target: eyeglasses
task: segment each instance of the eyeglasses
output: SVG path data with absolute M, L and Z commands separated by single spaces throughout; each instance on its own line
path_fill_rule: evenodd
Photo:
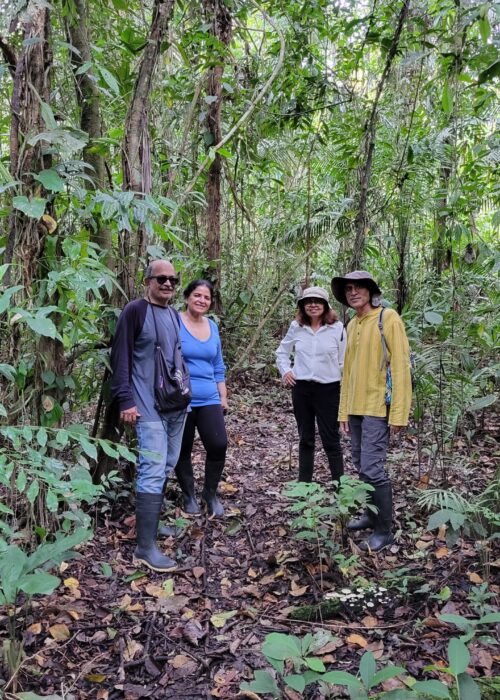
M 163 285 L 164 284 L 168 281 L 169 282 L 171 286 L 176 286 L 179 282 L 179 278 L 175 276 L 162 275 L 158 275 L 156 276 L 151 276 L 147 279 L 155 279 L 159 285 Z
M 304 305 L 316 305 L 320 304 L 322 305 L 325 303 L 323 299 L 319 298 L 306 298 L 308 299 L 304 300 Z

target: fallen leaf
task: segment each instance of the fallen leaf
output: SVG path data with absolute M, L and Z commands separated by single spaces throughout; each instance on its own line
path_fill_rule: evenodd
M 377 618 L 373 616 L 368 615 L 364 617 L 363 617 L 361 621 L 364 627 L 369 628 L 373 628 L 378 626 L 379 622 Z
M 85 679 L 90 682 L 97 683 L 101 683 L 105 681 L 107 677 L 103 674 L 89 674 L 85 676 Z
M 432 541 L 428 541 L 418 540 L 415 544 L 416 549 L 420 550 L 424 550 L 430 547 L 433 543 Z
M 68 578 L 64 580 L 64 586 L 65 586 L 70 589 L 75 588 L 79 588 L 80 584 L 78 580 L 74 578 Z
M 232 494 L 238 492 L 238 488 L 232 484 L 227 482 L 221 481 L 223 482 L 219 482 L 219 486 L 218 487 L 222 494 Z
M 123 657 L 126 661 L 130 661 L 134 659 L 137 655 L 143 651 L 143 645 L 135 641 L 136 640 L 127 639 L 126 646 L 125 651 L 124 649 Z
M 55 231 L 57 227 L 57 223 L 50 215 L 46 214 L 44 214 L 41 218 L 44 223 L 48 233 L 51 234 Z
M 366 648 L 368 644 L 368 641 L 362 636 L 358 634 L 350 634 L 347 638 L 347 642 L 354 644 L 363 648 Z
M 304 594 L 308 589 L 308 585 L 300 587 L 292 580 L 290 589 L 289 594 L 295 597 L 298 597 L 304 595 Z
M 483 583 L 483 581 L 482 577 L 478 574 L 474 572 L 470 572 L 472 573 L 469 573 L 469 580 L 473 583 L 479 584 Z
M 437 559 L 440 559 L 448 556 L 449 555 L 449 551 L 447 547 L 441 547 L 436 550 L 435 555 Z
M 194 576 L 196 579 L 200 579 L 203 575 L 205 572 L 205 568 L 203 567 L 194 567 L 192 570 L 192 572 Z M 231 584 L 228 581 L 229 585 Z
M 175 668 L 181 668 L 187 664 L 191 661 L 190 657 L 184 656 L 186 655 L 177 655 L 167 662 Z
M 42 627 L 41 623 L 34 623 L 28 627 L 27 631 L 34 635 L 38 635 L 42 631 Z
M 210 621 L 213 625 L 213 626 L 217 628 L 221 628 L 225 625 L 228 620 L 237 615 L 238 611 L 236 609 L 231 611 L 216 613 L 211 616 Z
M 188 641 L 197 646 L 199 640 L 206 636 L 206 632 L 203 628 L 201 624 L 197 619 L 193 619 L 184 626 L 182 632 L 183 635 Z
M 65 641 L 70 637 L 70 633 L 69 629 L 66 624 L 56 624 L 52 626 L 48 630 L 53 639 L 57 641 Z
M 78 611 L 74 610 L 69 610 L 68 613 L 74 620 L 79 620 L 80 618 L 80 614 Z

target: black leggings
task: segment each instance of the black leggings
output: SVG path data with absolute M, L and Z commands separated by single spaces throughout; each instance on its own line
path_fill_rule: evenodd
M 196 427 L 206 452 L 206 457 L 207 461 L 224 461 L 227 448 L 227 436 L 225 426 L 222 406 L 218 404 L 205 406 L 194 407 L 188 415 L 185 424 L 179 460 L 189 460 L 192 452 Z

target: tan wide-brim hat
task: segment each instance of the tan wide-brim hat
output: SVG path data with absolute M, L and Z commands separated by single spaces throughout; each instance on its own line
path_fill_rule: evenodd
M 330 308 L 328 291 L 321 287 L 316 286 L 304 289 L 302 294 L 298 301 L 298 305 L 302 306 L 306 299 L 311 298 L 318 298 L 324 300 L 328 308 Z
M 348 306 L 345 294 L 345 287 L 348 282 L 356 282 L 363 283 L 372 295 L 381 295 L 382 292 L 370 273 L 362 270 L 358 270 L 347 274 L 342 277 L 334 277 L 331 282 L 332 293 L 341 304 Z

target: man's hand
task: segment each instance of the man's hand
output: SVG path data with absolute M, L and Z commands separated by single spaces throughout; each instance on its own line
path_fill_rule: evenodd
M 293 387 L 296 383 L 296 379 L 292 371 L 291 370 L 287 372 L 286 372 L 283 377 L 283 384 L 288 387 Z
M 348 421 L 341 421 L 340 424 L 340 428 L 343 434 L 347 435 L 350 434 L 350 429 Z
M 393 437 L 397 435 L 403 431 L 404 430 L 404 426 L 390 425 L 390 433 Z
M 140 413 L 138 411 L 136 406 L 127 409 L 120 412 L 120 419 L 124 424 L 128 424 L 135 425 L 136 421 L 140 417 Z

